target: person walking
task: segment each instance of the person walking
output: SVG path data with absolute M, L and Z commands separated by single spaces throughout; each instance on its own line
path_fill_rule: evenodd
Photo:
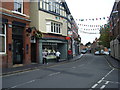
M 43 60 L 43 64 L 48 64 L 47 57 L 48 53 L 47 50 L 45 50 L 42 52 Z
M 59 62 L 60 56 L 61 53 L 58 51 L 57 50 L 56 55 L 57 62 Z

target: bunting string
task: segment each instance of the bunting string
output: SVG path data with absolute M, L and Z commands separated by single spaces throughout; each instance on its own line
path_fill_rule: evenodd
M 89 32 L 81 31 L 80 32 L 87 34 L 101 34 L 99 33 Z
M 84 19 L 76 19 L 76 21 L 91 21 L 102 20 L 106 20 L 107 19 L 108 21 L 109 17 L 108 16 L 106 17 L 96 18 Z
M 90 27 L 103 27 L 105 25 L 92 25 L 82 24 L 78 24 L 78 26 Z

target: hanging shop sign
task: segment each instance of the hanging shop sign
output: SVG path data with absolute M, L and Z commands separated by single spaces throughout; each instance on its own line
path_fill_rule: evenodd
M 73 33 L 72 30 L 68 30 L 68 36 L 71 37 Z

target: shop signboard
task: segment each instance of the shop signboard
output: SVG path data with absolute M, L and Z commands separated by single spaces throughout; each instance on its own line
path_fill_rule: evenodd
M 72 30 L 68 30 L 68 36 L 71 37 L 73 33 Z

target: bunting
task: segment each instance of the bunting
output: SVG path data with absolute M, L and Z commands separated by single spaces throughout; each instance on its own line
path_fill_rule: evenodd
M 80 32 L 87 34 L 101 34 L 99 33 L 89 32 L 81 31 Z
M 94 25 L 82 24 L 78 24 L 78 26 L 90 27 L 103 27 L 105 25 Z
M 94 18 L 90 19 L 92 18 L 88 19 L 76 19 L 76 21 L 88 21 L 89 19 L 89 21 L 102 20 L 106 20 L 107 19 L 108 21 L 109 17 L 108 16 L 106 17 L 96 18 Z

